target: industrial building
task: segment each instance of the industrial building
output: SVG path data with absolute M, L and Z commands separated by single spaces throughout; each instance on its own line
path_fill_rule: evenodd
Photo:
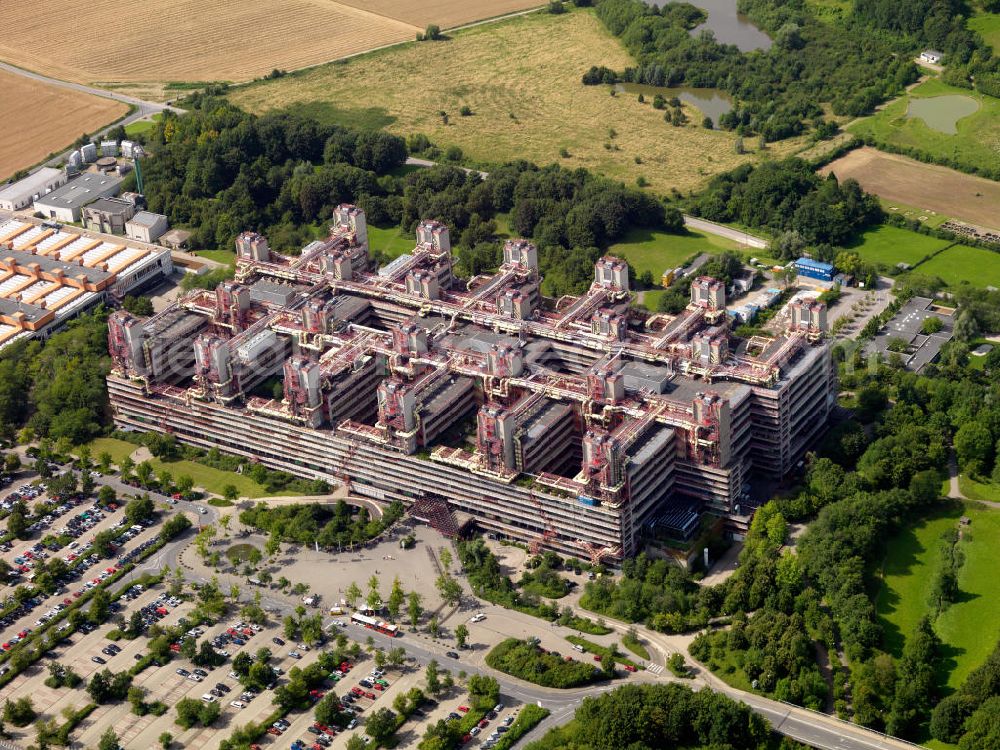
M 110 296 L 119 299 L 173 273 L 170 250 L 134 247 L 62 229 L 45 223 L 13 219 L 0 223 L 0 348 L 22 338 L 46 337 L 61 327 L 67 320 Z
M 8 211 L 16 211 L 26 208 L 32 204 L 34 200 L 46 195 L 67 183 L 68 177 L 65 171 L 49 167 L 43 167 L 32 174 L 0 189 L 0 209 Z
M 311 243 L 295 258 L 274 254 L 263 236 L 247 232 L 237 239 L 237 278 L 211 291 L 195 291 L 148 320 L 118 311 L 109 320 L 109 394 L 116 424 L 120 429 L 168 431 L 184 442 L 240 455 L 297 475 L 346 484 L 355 495 L 405 502 L 448 534 L 470 521 L 486 530 L 576 556 L 613 562 L 637 554 L 647 538 L 691 536 L 691 513 L 719 515 L 735 533 L 746 529 L 752 509 L 748 491 L 756 474 L 774 480 L 788 473 L 823 430 L 837 389 L 820 308 L 801 310 L 779 334 L 740 339 L 731 332 L 723 283 L 705 276 L 692 280 L 689 306 L 678 315 L 650 314 L 632 307 L 627 263 L 611 256 L 598 260 L 588 293 L 552 300 L 541 297 L 537 249 L 523 239 L 506 242 L 499 272 L 466 280 L 454 276 L 448 228 L 431 220 L 419 224 L 415 249 L 380 269 L 372 268 L 363 211 L 347 205 L 336 208 L 329 238 Z M 284 398 L 271 397 L 271 378 L 283 380 Z
M 80 221 L 83 207 L 99 199 L 117 195 L 122 180 L 115 176 L 91 172 L 87 172 L 59 188 L 34 201 L 34 209 L 49 218 L 68 223 Z

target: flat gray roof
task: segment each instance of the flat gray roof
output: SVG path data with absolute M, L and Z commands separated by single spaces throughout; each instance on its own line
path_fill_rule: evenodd
M 34 321 L 39 319 L 47 313 L 43 308 L 33 305 L 24 303 L 20 303 L 14 300 L 5 298 L 0 298 L 0 314 L 11 316 L 15 316 L 18 312 L 22 313 L 27 321 Z
M 36 203 L 43 205 L 60 208 L 79 208 L 103 196 L 103 192 L 112 187 L 116 188 L 121 182 L 120 178 L 108 175 L 95 173 L 84 173 L 77 178 L 37 200 Z
M 87 206 L 88 209 L 95 210 L 117 215 L 126 213 L 135 207 L 124 201 L 102 197 Z
M 128 222 L 131 224 L 148 227 L 152 227 L 161 220 L 165 220 L 168 218 L 164 215 L 158 214 L 146 211 L 140 211 L 134 215 L 132 219 Z

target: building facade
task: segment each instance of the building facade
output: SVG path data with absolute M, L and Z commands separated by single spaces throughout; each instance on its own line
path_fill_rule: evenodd
M 755 472 L 778 478 L 791 470 L 823 428 L 835 395 L 834 373 L 820 315 L 801 317 L 780 335 L 738 339 L 729 328 L 723 283 L 704 276 L 693 280 L 689 307 L 677 316 L 643 314 L 631 306 L 628 264 L 612 256 L 599 259 L 588 293 L 556 302 L 541 297 L 536 248 L 526 241 L 508 241 L 499 272 L 464 281 L 453 276 L 448 228 L 433 221 L 419 225 L 415 251 L 377 271 L 371 267 L 363 212 L 351 205 L 337 208 L 329 239 L 309 244 L 296 259 L 272 254 L 264 237 L 248 232 L 237 239 L 237 278 L 210 292 L 196 292 L 145 321 L 120 311 L 109 321 L 109 347 L 114 365 L 107 382 L 116 424 L 122 429 L 167 431 L 191 445 L 219 448 L 295 474 L 348 485 L 355 494 L 410 504 L 431 502 L 473 519 L 484 529 L 579 557 L 612 561 L 635 555 L 663 518 L 678 506 L 721 515 L 734 530 L 745 529 L 750 513 L 747 489 Z M 273 376 L 284 381 L 283 399 L 252 396 L 253 388 Z
M 8 211 L 17 211 L 30 207 L 35 199 L 42 197 L 66 184 L 68 177 L 64 170 L 47 167 L 43 167 L 32 174 L 0 189 L 0 209 Z

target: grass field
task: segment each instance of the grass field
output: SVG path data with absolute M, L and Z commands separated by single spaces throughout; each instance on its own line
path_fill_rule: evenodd
M 864 260 L 893 267 L 900 263 L 904 263 L 915 266 L 928 256 L 945 248 L 951 242 L 890 225 L 880 225 L 862 233 L 850 248 L 861 256 Z
M 884 580 L 877 599 L 877 610 L 885 628 L 887 645 L 891 653 L 899 654 L 905 637 L 929 610 L 928 599 L 931 577 L 938 559 L 937 543 L 940 535 L 956 524 L 959 517 L 965 515 L 972 519 L 968 532 L 971 539 L 963 544 L 966 560 L 959 573 L 960 599 L 944 612 L 935 623 L 936 631 L 949 650 L 946 681 L 950 688 L 959 686 L 971 670 L 980 664 L 993 649 L 1000 634 L 1000 577 L 996 576 L 994 552 L 1000 542 L 1000 512 L 969 503 L 944 507 L 888 541 Z
M 378 251 L 391 259 L 413 250 L 416 243 L 415 237 L 410 233 L 403 233 L 399 227 L 385 228 L 385 229 L 368 225 L 368 232 L 369 246 L 372 251 Z
M 557 162 L 569 168 L 585 167 L 632 184 L 642 175 L 659 192 L 674 187 L 685 191 L 704 184 L 709 176 L 759 157 L 734 153 L 734 134 L 692 126 L 674 128 L 663 121 L 663 113 L 631 96 L 609 97 L 609 86 L 583 87 L 580 74 L 595 63 L 618 69 L 635 64 L 619 42 L 609 35 L 590 10 L 577 9 L 563 15 L 533 14 L 456 32 L 449 41 L 403 45 L 270 81 L 257 82 L 232 91 L 231 100 L 255 113 L 278 109 L 307 112 L 327 121 L 387 128 L 399 134 L 423 133 L 440 146 L 458 145 L 471 160 L 486 164 L 522 157 L 540 164 Z M 768 148 L 767 157 L 778 158 L 802 144 L 785 141 Z M 365 92 L 361 101 L 344 95 L 345 91 Z M 471 107 L 472 116 L 461 117 L 461 106 Z M 701 122 L 693 110 L 688 111 L 692 123 Z
M 710 235 L 695 231 L 689 231 L 684 234 L 677 234 L 641 229 L 633 229 L 626 236 L 624 241 L 611 246 L 608 253 L 626 259 L 638 275 L 650 270 L 657 282 L 665 270 L 676 268 L 692 257 L 702 252 L 715 253 L 730 249 L 738 249 L 736 243 L 714 235 Z
M 977 286 L 991 286 L 1000 287 L 1000 254 L 980 248 L 956 245 L 937 255 L 927 262 L 916 267 L 916 272 L 922 275 L 936 276 L 953 286 L 964 282 Z
M 195 251 L 194 255 L 201 257 L 220 263 L 228 265 L 235 265 L 235 251 L 225 250 L 203 250 L 201 251 Z
M 939 166 L 925 164 L 903 156 L 885 153 L 871 147 L 863 147 L 852 151 L 820 170 L 821 174 L 835 173 L 839 179 L 853 178 L 857 180 L 865 190 L 879 195 L 890 206 L 897 205 L 904 214 L 909 207 L 916 207 L 912 217 L 931 224 L 942 222 L 945 217 L 952 217 L 977 225 L 1000 229 L 1000 183 Z
M 52 153 L 67 147 L 85 132 L 92 132 L 124 116 L 128 110 L 127 106 L 118 102 L 47 84 L 0 70 L 0 111 L 3 115 L 3 136 L 0 140 L 0 182 L 22 169 L 30 167 Z
M 996 148 L 1000 138 L 1000 100 L 971 91 L 946 85 L 937 79 L 930 79 L 912 90 L 909 95 L 896 100 L 874 115 L 860 120 L 848 127 L 849 131 L 859 136 L 870 136 L 876 141 L 903 147 L 917 148 L 938 158 L 946 158 L 969 167 L 988 167 L 1000 170 L 1000 151 Z M 910 98 L 940 96 L 944 95 L 961 95 L 975 98 L 980 104 L 979 110 L 957 122 L 957 135 L 950 135 L 930 128 L 921 119 L 906 117 Z M 904 201 L 920 205 L 923 201 Z M 940 187 L 935 184 L 935 190 L 941 192 Z
M 139 446 L 129 442 L 112 438 L 97 438 L 87 444 L 91 452 L 91 460 L 96 463 L 101 453 L 106 452 L 110 454 L 115 465 L 120 465 L 121 461 L 135 451 Z
M 978 500 L 992 502 L 1000 502 L 1000 486 L 994 483 L 984 483 L 975 480 L 963 474 L 959 478 L 959 487 L 962 494 L 972 500 Z
M 156 123 L 162 119 L 162 113 L 156 113 L 149 119 L 140 120 L 129 124 L 125 129 L 127 135 L 132 138 L 142 135 L 152 130 Z
M 269 493 L 264 486 L 244 475 L 212 468 L 196 462 L 184 460 L 166 462 L 155 458 L 150 461 L 156 473 L 164 469 L 169 471 L 175 480 L 182 475 L 187 475 L 193 478 L 195 486 L 202 488 L 211 493 L 220 495 L 224 494 L 224 488 L 230 484 L 236 487 L 241 497 L 256 498 L 279 494 L 280 493 Z
M 995 54 L 1000 53 L 1000 14 L 992 13 L 977 13 L 970 18 L 967 25 L 970 30 L 977 32 L 983 37 L 985 41 L 992 46 Z

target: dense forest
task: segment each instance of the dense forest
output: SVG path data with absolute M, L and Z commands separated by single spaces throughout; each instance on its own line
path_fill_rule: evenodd
M 691 213 L 719 222 L 736 222 L 751 227 L 764 229 L 775 235 L 788 231 L 797 233 L 803 245 L 843 245 L 861 230 L 881 221 L 883 214 L 876 196 L 865 193 L 854 179 L 849 179 L 840 184 L 833 173 L 825 178 L 818 176 L 806 162 L 795 157 L 781 161 L 766 162 L 758 166 L 748 164 L 713 178 L 705 191 L 690 202 Z
M 701 19 L 700 12 L 686 4 L 670 3 L 659 9 L 640 0 L 600 0 L 597 4 L 598 17 L 623 43 L 639 64 L 621 71 L 593 67 L 583 75 L 584 84 L 635 82 L 658 86 L 686 86 L 720 88 L 737 99 L 737 106 L 719 120 L 719 126 L 745 133 L 756 133 L 771 141 L 787 138 L 823 124 L 823 103 L 829 103 L 834 115 L 856 116 L 870 113 L 875 106 L 918 78 L 912 55 L 923 46 L 935 46 L 948 54 L 949 68 L 946 81 L 971 88 L 973 80 L 991 80 L 999 64 L 980 37 L 964 28 L 968 12 L 960 0 L 858 0 L 853 11 L 838 23 L 827 23 L 816 17 L 805 0 L 740 0 L 737 7 L 775 40 L 769 50 L 743 53 L 736 46 L 719 44 L 709 32 L 692 36 L 688 30 Z
M 765 721 L 746 706 L 708 689 L 695 692 L 679 684 L 627 685 L 602 696 L 584 698 L 571 723 L 550 730 L 542 739 L 528 746 L 528 750 L 564 750 L 592 748 L 627 748 L 631 750 L 726 748 L 730 750 L 763 750 L 780 746 L 788 750 L 799 747 L 796 743 L 779 741 L 773 738 Z
M 66 438 L 75 443 L 83 442 L 100 433 L 108 419 L 105 377 L 111 367 L 107 352 L 106 309 L 99 308 L 68 323 L 67 329 L 55 334 L 46 342 L 38 340 L 20 341 L 4 348 L 0 355 L 0 437 L 11 440 L 21 428 L 28 427 L 35 434 L 55 439 Z
M 357 131 L 282 113 L 254 117 L 211 95 L 196 95 L 184 103 L 192 111 L 180 117 L 168 115 L 147 137 L 151 156 L 143 163 L 150 209 L 168 215 L 172 225 L 191 227 L 196 249 L 230 248 L 237 233 L 250 229 L 266 234 L 275 250 L 293 253 L 324 230 L 335 204 L 352 201 L 365 209 L 370 224 L 412 231 L 421 219 L 434 218 L 449 224 L 460 273 L 471 275 L 498 266 L 500 258 L 496 215 L 509 213 L 512 230 L 536 241 L 549 295 L 580 292 L 589 284 L 593 260 L 634 226 L 681 231 L 681 214 L 654 196 L 579 169 L 570 171 L 555 165 L 543 168 L 522 161 L 500 166 L 485 177 L 454 167 L 442 166 L 408 172 L 400 169 L 409 151 L 401 138 L 380 132 Z M 414 146 L 426 146 L 425 139 L 416 136 Z

